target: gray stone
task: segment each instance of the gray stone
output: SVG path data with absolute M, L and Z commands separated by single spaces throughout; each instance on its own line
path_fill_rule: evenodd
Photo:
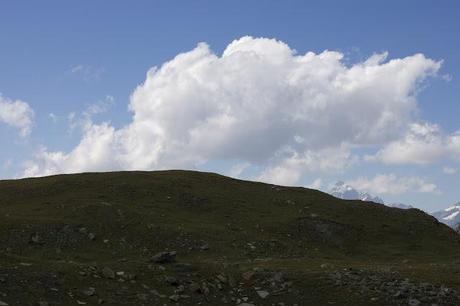
M 162 252 L 158 253 L 151 258 L 151 261 L 155 263 L 159 263 L 163 264 L 167 263 L 171 263 L 175 262 L 175 258 L 177 253 L 174 251 L 170 251 L 172 252 Z
M 170 276 L 166 276 L 165 279 L 166 283 L 168 283 L 168 284 L 173 286 L 177 286 L 179 285 L 179 281 L 174 277 Z
M 82 293 L 87 296 L 92 296 L 94 295 L 96 291 L 94 287 L 89 287 L 84 289 L 83 288 Z
M 218 282 L 220 282 L 224 284 L 228 283 L 227 282 L 227 279 L 224 275 L 220 274 L 215 277 L 220 281 Z
M 110 279 L 114 279 L 115 277 L 115 272 L 111 269 L 107 267 L 104 267 L 102 270 L 102 276 L 105 278 Z
M 189 290 L 193 292 L 200 293 L 200 294 L 203 293 L 201 286 L 198 283 L 194 282 L 189 285 Z
M 421 304 L 422 303 L 418 300 L 414 298 L 410 298 L 408 301 L 408 305 L 413 306 L 417 306 Z
M 191 264 L 187 263 L 176 263 L 174 266 L 174 270 L 177 272 L 192 272 L 196 270 Z
M 176 294 L 169 296 L 169 299 L 174 302 L 178 302 L 180 298 L 180 296 Z
M 30 237 L 29 242 L 33 244 L 44 244 L 44 243 L 38 233 L 33 233 Z
M 260 298 L 261 297 L 263 299 L 265 299 L 269 294 L 270 293 L 264 290 L 258 290 L 256 291 Z

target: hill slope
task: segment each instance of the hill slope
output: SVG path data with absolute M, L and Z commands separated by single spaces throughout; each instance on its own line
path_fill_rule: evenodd
M 128 172 L 68 175 L 0 182 L 0 268 L 1 302 L 11 305 L 28 305 L 42 301 L 54 305 L 98 304 L 113 305 L 274 305 L 283 304 L 392 305 L 434 301 L 439 305 L 456 305 L 460 300 L 455 289 L 460 288 L 459 271 L 460 240 L 458 234 L 432 217 L 416 209 L 401 210 L 359 201 L 344 201 L 318 191 L 301 188 L 291 188 L 237 180 L 214 174 L 185 171 L 161 171 L 157 172 Z M 176 263 L 159 263 L 151 260 L 152 256 L 162 251 L 176 251 Z

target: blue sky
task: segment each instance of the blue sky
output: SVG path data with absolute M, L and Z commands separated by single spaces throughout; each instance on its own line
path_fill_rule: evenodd
M 436 210 L 460 201 L 457 185 L 460 181 L 459 119 L 460 107 L 458 95 L 460 88 L 459 3 L 454 1 L 264 1 L 75 1 L 11 1 L 0 4 L 0 133 L 2 148 L 0 152 L 0 178 L 6 178 L 66 172 L 137 169 L 186 168 L 214 171 L 239 177 L 294 185 L 313 186 L 326 190 L 337 180 L 343 180 L 377 195 L 389 202 L 403 202 L 428 210 Z M 324 93 L 327 112 L 318 112 L 327 121 L 342 118 L 336 103 L 346 103 L 355 121 L 369 117 L 368 112 L 388 109 L 395 120 L 381 126 L 385 133 L 363 137 L 357 130 L 378 129 L 370 120 L 365 127 L 352 122 L 344 128 L 339 124 L 311 123 L 309 110 L 298 125 L 288 121 L 313 100 L 305 94 L 319 91 L 318 85 L 300 82 L 286 89 L 295 92 L 306 90 L 301 96 L 286 95 L 286 90 L 271 92 L 279 80 L 260 73 L 258 64 L 249 57 L 229 56 L 226 63 L 209 64 L 206 69 L 192 69 L 191 62 L 171 62 L 179 54 L 193 51 L 205 61 L 222 55 L 232 42 L 246 36 L 253 37 L 232 49 L 270 50 L 267 75 L 280 75 L 290 79 L 297 68 L 314 78 L 320 78 L 314 65 L 286 69 L 299 59 L 288 55 L 282 67 L 276 64 L 277 48 L 290 50 L 300 57 L 311 51 L 318 55 L 327 50 L 342 54 L 342 59 L 334 61 L 334 69 L 346 69 L 334 76 L 352 78 L 347 71 L 375 54 L 389 53 L 379 64 L 385 81 L 410 69 L 414 71 L 402 97 L 399 92 L 371 107 L 373 94 L 361 89 L 350 96 L 329 89 Z M 175 65 L 177 75 L 169 79 L 159 74 L 145 75 L 153 66 L 160 68 L 167 62 Z M 386 73 L 385 63 L 406 59 L 421 53 L 425 57 L 405 61 L 397 71 Z M 383 93 L 393 90 L 396 86 L 380 81 L 368 85 Z M 194 78 L 206 80 L 216 88 L 201 97 L 204 86 L 191 82 Z M 229 126 L 234 122 L 241 128 L 248 122 L 256 122 L 247 134 Z M 161 136 L 152 130 L 168 128 L 163 142 L 157 141 Z M 247 83 L 254 87 L 250 94 L 238 92 Z M 169 105 L 158 110 L 152 107 L 158 99 Z M 217 102 L 228 111 L 225 116 L 213 108 Z M 181 87 L 169 83 L 178 78 L 187 83 Z M 404 158 L 392 151 L 409 148 Z M 102 144 L 110 133 L 110 144 L 96 148 L 95 144 Z M 228 83 L 222 75 L 238 75 Z M 308 139 L 313 134 L 321 136 L 324 141 Z M 245 114 L 257 113 L 261 109 L 260 115 L 248 119 Z M 241 105 L 228 97 L 246 99 Z M 207 48 L 197 48 L 198 42 L 206 42 Z M 28 110 L 18 109 L 11 106 L 28 105 Z M 266 44 L 258 38 L 277 39 Z M 31 120 L 17 123 L 21 115 Z M 191 132 L 197 137 L 182 141 Z M 325 66 L 327 61 L 318 56 L 317 60 Z M 366 71 L 355 80 L 361 83 Z M 214 135 L 204 131 L 215 127 Z M 109 163 L 107 156 L 119 156 Z M 297 141 L 283 141 L 287 136 Z M 405 109 L 410 100 L 415 104 Z M 257 99 L 267 91 L 267 97 Z M 133 94 L 139 84 L 138 95 Z

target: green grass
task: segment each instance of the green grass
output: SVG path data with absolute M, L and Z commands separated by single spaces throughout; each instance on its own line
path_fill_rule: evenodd
M 27 304 L 43 297 L 60 305 L 75 305 L 75 300 L 62 289 L 54 298 L 50 292 L 37 284 L 43 271 L 54 271 L 58 276 L 55 280 L 61 288 L 82 288 L 88 281 L 78 275 L 78 270 L 89 265 L 108 266 L 138 274 L 138 281 L 127 284 L 129 292 L 139 292 L 139 283 L 150 284 L 160 291 L 172 291 L 156 278 L 168 272 L 171 266 L 165 266 L 166 271 L 150 270 L 148 260 L 156 251 L 173 250 L 178 251 L 178 260 L 196 266 L 202 276 L 211 276 L 221 272 L 238 277 L 243 272 L 257 267 L 268 272 L 280 270 L 290 274 L 298 286 L 317 286 L 315 293 L 308 295 L 312 303 L 326 303 L 332 289 L 340 305 L 358 305 L 360 299 L 336 288 L 321 289 L 318 283 L 325 271 L 350 267 L 383 273 L 393 271 L 403 277 L 444 284 L 460 289 L 460 239 L 458 234 L 432 217 L 417 209 L 403 210 L 365 202 L 340 200 L 319 191 L 236 180 L 215 174 L 186 171 L 160 171 L 156 172 L 124 172 L 65 175 L 34 179 L 0 181 L 0 275 L 13 271 L 9 281 L 14 285 L 7 296 L 0 299 Z M 99 296 L 107 296 L 108 302 L 121 285 L 115 281 L 90 279 L 96 281 Z M 25 292 L 13 289 L 20 283 L 21 278 L 29 279 L 30 283 Z M 123 305 L 141 305 L 137 299 L 125 295 Z M 43 244 L 30 244 L 30 236 L 37 232 Z M 94 233 L 97 239 L 89 240 L 86 233 Z M 203 244 L 209 244 L 209 250 L 199 250 Z M 32 263 L 30 267 L 17 265 L 21 262 Z M 295 295 L 284 298 L 294 303 Z M 323 263 L 329 263 L 329 269 L 320 268 Z M 90 297 L 87 303 L 96 303 L 95 297 Z M 84 226 L 86 234 L 80 231 Z

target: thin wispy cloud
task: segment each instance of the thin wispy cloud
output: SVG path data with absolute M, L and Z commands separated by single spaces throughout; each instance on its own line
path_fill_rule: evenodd
M 73 75 L 77 76 L 81 78 L 85 81 L 88 82 L 95 81 L 99 80 L 102 76 L 105 70 L 103 67 L 96 67 L 89 65 L 78 64 L 76 65 L 71 66 L 68 72 Z

